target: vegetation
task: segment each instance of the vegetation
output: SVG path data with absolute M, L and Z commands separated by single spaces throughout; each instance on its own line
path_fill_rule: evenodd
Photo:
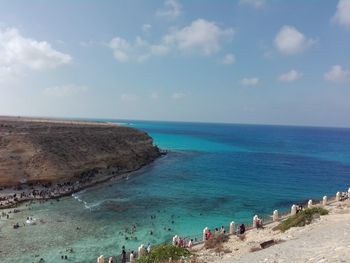
M 179 260 L 183 259 L 184 258 L 188 259 L 191 255 L 191 254 L 186 248 L 182 248 L 171 245 L 161 245 L 154 247 L 150 252 L 143 256 L 139 259 L 134 262 L 139 263 L 167 263 L 169 262 L 169 258 L 173 259 L 172 260 L 171 262 L 180 262 Z
M 299 227 L 304 226 L 311 223 L 312 220 L 316 217 L 322 215 L 327 215 L 329 211 L 325 209 L 320 207 L 316 207 L 312 208 L 309 208 L 302 211 L 290 217 L 284 221 L 281 222 L 276 228 L 284 232 L 292 227 Z

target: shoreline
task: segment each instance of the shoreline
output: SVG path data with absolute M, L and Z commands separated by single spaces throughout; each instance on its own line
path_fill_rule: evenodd
M 40 118 L 5 116 L 0 116 L 0 134 L 2 138 L 0 142 L 1 165 L 0 170 L 0 209 L 13 208 L 24 202 L 28 202 L 36 200 L 43 201 L 64 197 L 110 180 L 114 178 L 127 178 L 131 172 L 135 172 L 152 163 L 160 157 L 167 153 L 153 145 L 153 140 L 147 133 L 133 128 L 123 127 L 117 124 L 109 122 Z
M 134 173 L 152 164 L 167 153 L 161 150 L 161 155 L 150 163 L 141 165 L 135 169 L 128 169 L 116 171 L 116 168 L 107 169 L 109 168 L 96 168 L 84 172 L 78 176 L 74 177 L 69 180 L 64 182 L 46 183 L 39 183 L 41 182 L 27 184 L 27 183 L 15 186 L 5 187 L 0 187 L 0 210 L 12 208 L 15 208 L 19 205 L 27 202 L 38 201 L 46 201 L 68 196 L 81 191 L 104 183 L 111 180 L 121 180 L 127 178 Z

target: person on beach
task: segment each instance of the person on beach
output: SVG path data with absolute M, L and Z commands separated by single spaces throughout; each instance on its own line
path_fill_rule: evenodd
M 225 226 L 221 226 L 220 232 L 224 234 L 226 233 L 226 231 L 224 227 Z
M 300 203 L 297 208 L 296 214 L 297 213 L 298 213 L 302 211 L 303 209 L 303 207 Z
M 126 263 L 126 253 L 125 246 L 123 246 L 122 249 L 122 263 Z
M 256 226 L 257 229 L 262 228 L 263 228 L 262 221 L 262 219 L 258 217 L 256 217 L 256 222 L 255 220 Z
M 208 230 L 208 232 L 206 234 L 206 240 L 209 240 L 210 239 L 212 235 L 210 230 Z
M 191 250 L 193 246 L 193 239 L 190 239 L 189 243 L 188 241 L 188 249 Z
M 243 224 L 241 224 L 239 228 L 239 234 L 241 235 L 245 233 L 245 225 Z
M 184 247 L 184 239 L 180 238 L 179 243 L 179 247 Z
M 135 257 L 134 252 L 135 251 L 131 251 L 129 260 L 130 262 L 131 263 L 133 262 Z
M 214 236 L 217 237 L 219 234 L 219 229 L 217 228 L 215 228 Z
M 151 245 L 152 244 L 148 243 L 147 249 L 146 249 L 149 254 L 151 250 Z

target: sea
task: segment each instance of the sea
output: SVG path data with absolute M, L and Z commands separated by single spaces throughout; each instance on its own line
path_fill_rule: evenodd
M 254 215 L 258 215 L 266 221 L 270 219 L 273 211 L 277 209 L 282 213 L 290 210 L 291 204 L 304 203 L 310 199 L 319 201 L 324 195 L 334 196 L 337 191 L 346 191 L 350 186 L 350 129 L 344 128 L 225 124 L 111 120 L 93 120 L 113 122 L 145 131 L 154 138 L 154 144 L 168 153 L 151 164 L 121 180 L 114 180 L 82 191 L 56 201 L 22 205 L 20 213 L 12 214 L 10 220 L 0 219 L 0 254 L 1 262 L 37 262 L 42 258 L 47 262 L 66 262 L 60 258 L 67 255 L 69 262 L 95 262 L 100 255 L 109 256 L 120 255 L 123 245 L 128 251 L 135 250 L 142 244 L 153 246 L 170 241 L 176 235 L 197 240 L 201 240 L 203 228 L 228 227 L 232 220 L 237 226 L 242 223 L 251 224 Z M 23 224 L 27 215 L 36 218 L 39 224 L 12 229 L 12 224 L 16 222 Z

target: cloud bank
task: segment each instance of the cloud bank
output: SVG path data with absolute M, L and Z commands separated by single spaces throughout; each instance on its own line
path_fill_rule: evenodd
M 160 42 L 156 43 L 150 43 L 138 36 L 135 41 L 131 42 L 121 37 L 115 37 L 108 43 L 108 47 L 112 49 L 114 57 L 118 62 L 123 63 L 131 61 L 143 62 L 153 56 L 163 56 L 172 52 L 179 52 L 183 54 L 194 54 L 208 56 L 214 55 L 220 51 L 224 43 L 232 40 L 234 33 L 233 28 L 221 28 L 216 23 L 202 19 L 197 19 L 189 25 L 179 29 L 172 29 L 162 37 Z M 233 60 L 232 55 L 229 55 L 228 60 Z

